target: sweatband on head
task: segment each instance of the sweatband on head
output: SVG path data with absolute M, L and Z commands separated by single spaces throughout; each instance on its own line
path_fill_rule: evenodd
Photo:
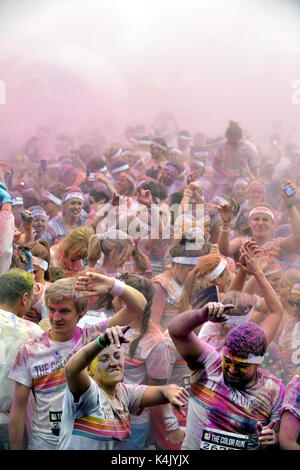
M 107 171 L 107 166 L 106 165 L 101 168 L 96 171 L 103 172 Z
M 201 257 L 173 257 L 172 260 L 174 263 L 181 264 L 191 265 L 195 265 L 199 262 L 200 258 Z
M 191 136 L 188 136 L 180 134 L 180 135 L 177 136 L 178 139 L 183 140 L 191 140 Z
M 211 281 L 215 279 L 222 274 L 225 268 L 226 268 L 227 262 L 224 258 L 222 258 L 219 263 L 217 267 L 210 273 L 204 276 L 209 281 Z
M 34 265 L 39 266 L 42 270 L 47 271 L 48 269 L 48 262 L 37 257 L 33 256 L 32 259 L 33 266 Z
M 159 142 L 152 141 L 151 144 L 153 146 L 163 150 L 166 150 L 166 147 L 158 143 Z
M 133 186 L 135 189 L 136 180 L 131 176 L 127 173 L 125 172 L 121 172 L 119 176 L 122 176 L 128 180 Z
M 51 201 L 57 205 L 58 206 L 60 206 L 62 202 L 62 200 L 54 195 L 48 191 L 44 191 L 41 196 L 42 199 L 47 199 Z
M 177 148 L 175 147 L 171 149 L 170 150 L 170 154 L 172 152 L 176 153 L 181 156 L 182 156 L 182 152 Z
M 209 154 L 209 152 L 207 151 L 201 151 L 197 152 L 193 152 L 192 155 L 195 156 L 208 156 Z
M 164 170 L 168 170 L 173 173 L 175 174 L 175 172 L 177 176 L 179 173 L 178 169 L 173 165 L 170 163 L 169 163 L 165 165 Z
M 242 185 L 241 184 L 245 186 L 248 186 L 249 182 L 248 184 L 247 180 L 241 178 L 239 179 L 238 179 L 234 182 L 233 187 L 234 189 L 238 184 Z
M 229 350 L 225 345 L 223 351 L 223 356 L 227 357 L 235 361 L 244 363 L 251 364 L 261 365 L 264 360 L 264 357 L 266 356 L 257 356 L 253 354 L 251 354 L 245 359 L 231 354 Z
M 266 207 L 262 206 L 258 207 L 256 207 L 251 210 L 249 214 L 249 221 L 251 217 L 256 214 L 265 214 L 272 218 L 273 223 L 274 221 L 274 214 L 271 210 Z
M 246 314 L 237 316 L 225 314 L 228 316 L 228 321 L 227 319 L 226 324 L 233 325 L 237 325 L 245 323 L 249 321 L 253 314 L 254 308 L 253 308 Z
M 117 152 L 110 157 L 113 161 L 115 159 L 117 158 L 121 155 L 122 151 L 122 148 L 120 148 Z
M 84 200 L 82 194 L 79 192 L 70 192 L 69 194 L 68 192 L 64 198 L 64 202 L 72 198 L 77 198 L 83 201 Z
M 32 209 L 31 212 L 34 217 L 42 216 L 46 218 L 47 220 L 47 215 L 45 211 L 44 210 L 40 208 L 35 208 L 37 209 Z
M 129 168 L 129 165 L 127 164 L 125 164 L 121 166 L 113 169 L 110 171 L 112 175 L 113 174 L 126 170 L 130 169 Z
M 23 198 L 21 197 L 14 197 L 16 198 L 12 198 L 11 202 L 12 206 L 21 205 L 25 204 L 24 203 Z

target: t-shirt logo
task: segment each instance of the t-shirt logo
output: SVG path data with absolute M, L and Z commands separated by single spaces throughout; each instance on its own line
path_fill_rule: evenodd
M 51 430 L 52 432 L 55 436 L 59 436 L 60 428 L 60 426 L 62 411 L 55 412 L 49 411 L 49 417 Z

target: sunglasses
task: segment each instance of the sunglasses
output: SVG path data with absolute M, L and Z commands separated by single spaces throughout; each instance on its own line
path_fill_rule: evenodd
M 289 306 L 290 304 L 293 308 L 295 306 L 300 309 L 300 301 L 297 302 L 297 301 L 288 300 Z

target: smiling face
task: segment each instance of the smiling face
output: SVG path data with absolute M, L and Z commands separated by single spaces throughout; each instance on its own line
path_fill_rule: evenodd
M 70 198 L 69 200 L 65 201 L 63 205 L 64 209 L 64 212 L 66 216 L 74 218 L 79 218 L 83 206 L 83 202 L 81 199 L 77 198 Z
M 109 388 L 116 385 L 122 381 L 124 373 L 124 357 L 123 353 L 120 348 L 116 347 L 115 345 L 111 345 L 103 350 L 101 352 L 91 364 L 90 363 L 89 370 L 90 374 L 94 379 L 99 386 L 105 389 L 107 387 Z
M 45 230 L 47 226 L 47 221 L 45 216 L 41 215 L 36 215 L 35 217 L 34 215 L 33 226 L 33 227 L 38 237 L 39 236 L 45 231 Z
M 234 187 L 233 193 L 239 203 L 243 203 L 246 201 L 247 197 L 247 185 L 243 184 L 236 184 Z
M 222 357 L 222 369 L 225 381 L 234 388 L 241 389 L 245 388 L 248 384 L 249 387 L 255 379 L 258 365 L 254 364 L 249 364 L 238 358 L 229 357 L 224 355 Z
M 251 185 L 251 183 L 248 189 L 248 195 L 249 205 L 252 206 L 256 204 L 260 203 L 264 201 L 264 189 L 262 186 L 258 185 Z
M 256 213 L 250 218 L 249 225 L 251 229 L 254 239 L 256 235 L 257 236 L 261 237 L 262 236 L 269 238 L 270 238 L 272 229 L 273 227 L 273 222 L 270 216 L 266 214 L 262 213 Z

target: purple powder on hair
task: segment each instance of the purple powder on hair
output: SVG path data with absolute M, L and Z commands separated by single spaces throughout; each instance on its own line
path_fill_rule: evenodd
M 265 354 L 267 346 L 267 339 L 263 329 L 254 323 L 248 322 L 232 329 L 227 335 L 225 345 L 229 350 L 232 354 L 243 359 L 247 359 L 251 353 L 256 356 L 262 356 Z

